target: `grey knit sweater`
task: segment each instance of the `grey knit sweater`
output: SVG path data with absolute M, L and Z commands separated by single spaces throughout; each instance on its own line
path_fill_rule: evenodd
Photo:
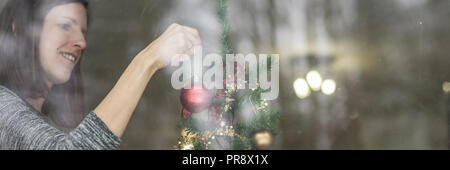
M 20 149 L 21 150 L 29 149 L 36 150 L 85 150 L 108 150 L 115 149 L 119 146 L 120 140 L 117 136 L 114 135 L 104 123 L 94 112 L 90 112 L 80 124 L 79 126 L 72 131 L 68 133 L 59 130 L 49 124 L 43 116 L 16 94 L 7 88 L 0 85 L 0 150 Z

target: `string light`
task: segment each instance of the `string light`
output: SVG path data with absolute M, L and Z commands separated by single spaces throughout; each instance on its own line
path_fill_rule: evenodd
M 184 145 L 182 149 L 183 150 L 192 150 L 194 148 L 193 144 L 186 144 L 188 145 Z

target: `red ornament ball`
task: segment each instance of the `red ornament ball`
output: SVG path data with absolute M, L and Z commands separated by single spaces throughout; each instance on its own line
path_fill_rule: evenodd
M 190 117 L 191 113 L 192 112 L 187 111 L 184 107 L 182 110 L 182 115 L 185 117 L 183 118 L 187 118 Z
M 213 96 L 210 91 L 203 86 L 199 85 L 191 85 L 191 89 L 184 89 L 184 87 L 181 91 L 180 98 L 182 106 L 188 111 L 192 113 L 196 113 L 201 112 L 208 108 L 211 105 Z

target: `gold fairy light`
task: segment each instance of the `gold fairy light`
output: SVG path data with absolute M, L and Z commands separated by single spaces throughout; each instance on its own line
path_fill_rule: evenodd
M 219 125 L 221 125 L 217 128 L 213 130 L 209 130 L 200 132 L 191 132 L 184 128 L 181 132 L 181 138 L 180 138 L 177 146 L 175 146 L 176 149 L 185 150 L 196 149 L 194 145 L 195 142 L 199 142 L 204 144 L 204 149 L 209 149 L 212 142 L 212 140 L 216 140 L 217 138 L 216 137 L 228 136 L 229 137 L 236 137 L 240 139 L 241 140 L 245 140 L 246 138 L 236 133 L 232 125 L 227 125 L 226 121 L 222 120 L 222 114 L 220 114 Z
M 194 149 L 194 148 L 193 144 L 187 144 L 183 146 L 182 150 L 190 150 Z
M 194 138 L 189 138 L 181 136 L 183 137 L 179 138 L 178 145 L 174 146 L 175 149 L 182 150 L 190 150 L 194 149 L 194 144 L 193 146 L 194 140 Z
M 187 139 L 191 139 L 196 137 L 196 134 L 194 132 L 190 132 L 186 129 L 183 129 L 181 132 L 181 136 L 187 138 Z
M 223 121 L 221 121 L 220 126 L 223 127 L 225 126 L 225 122 Z

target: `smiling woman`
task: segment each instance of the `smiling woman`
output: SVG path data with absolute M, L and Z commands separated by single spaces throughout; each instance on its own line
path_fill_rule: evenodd
M 146 86 L 155 72 L 167 66 L 172 56 L 176 54 L 192 54 L 192 46 L 202 44 L 197 30 L 176 24 L 172 24 L 162 35 L 139 53 L 128 66 L 113 88 L 97 107 L 89 112 L 85 112 L 83 83 L 80 68 L 83 51 L 86 47 L 87 23 L 87 0 L 9 0 L 0 14 L 0 149 L 116 149 L 120 143 L 120 138 Z
M 44 23 L 42 27 L 39 50 L 40 61 L 45 74 L 46 72 L 45 79 L 46 84 L 49 88 L 53 84 L 58 84 L 69 81 L 70 74 L 74 67 L 80 59 L 82 51 L 86 48 L 86 42 L 85 38 L 86 28 L 86 11 L 82 4 L 78 3 L 71 3 L 69 4 L 55 7 L 48 13 L 44 20 Z
M 86 11 L 87 3 L 83 0 L 69 0 L 59 1 L 55 0 L 33 1 L 17 0 L 19 1 L 9 1 L 4 8 L 1 15 L 1 30 L 2 34 L 0 38 L 1 47 L 0 52 L 0 84 L 15 92 L 19 96 L 24 99 L 37 110 L 45 114 L 51 121 L 50 123 L 54 126 L 65 131 L 69 131 L 78 125 L 86 114 L 84 103 L 84 90 L 82 82 L 81 69 L 80 63 L 82 51 L 86 46 L 84 36 L 86 28 Z M 68 56 L 77 57 L 77 61 L 71 62 L 62 56 Z M 70 21 L 76 21 L 81 24 L 75 24 Z

